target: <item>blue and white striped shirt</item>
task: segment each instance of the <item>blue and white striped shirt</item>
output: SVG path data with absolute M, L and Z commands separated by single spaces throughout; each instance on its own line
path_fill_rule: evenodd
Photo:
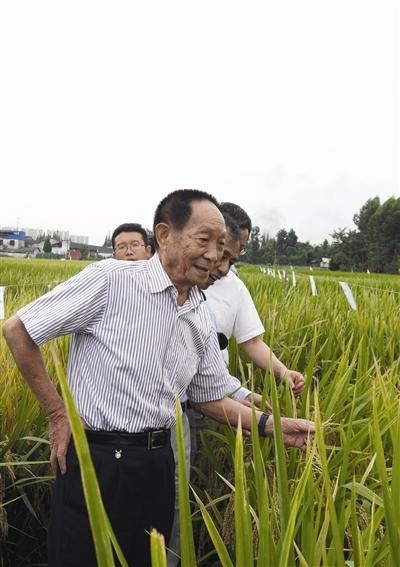
M 200 292 L 195 286 L 183 306 L 177 306 L 178 293 L 155 254 L 151 260 L 142 262 L 121 261 L 111 259 L 92 264 L 81 272 L 19 311 L 18 315 L 34 343 L 40 345 L 58 336 L 72 334 L 68 365 L 68 381 L 79 412 L 90 428 L 100 430 L 115 430 L 138 432 L 148 428 L 170 427 L 175 421 L 175 395 L 186 391 L 190 400 L 197 402 L 206 402 L 222 398 L 229 389 L 230 378 L 220 354 L 216 332 Z

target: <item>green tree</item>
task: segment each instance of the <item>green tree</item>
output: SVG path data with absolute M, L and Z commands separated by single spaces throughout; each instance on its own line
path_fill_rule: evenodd
M 278 258 L 286 253 L 287 243 L 288 234 L 286 230 L 282 229 L 277 232 L 276 237 L 276 250 L 277 256 Z
M 358 228 L 361 233 L 368 234 L 369 230 L 369 223 L 371 218 L 380 207 L 380 200 L 378 196 L 374 198 L 368 199 L 366 203 L 361 207 L 360 211 L 353 216 L 353 222 Z
M 46 237 L 45 242 L 44 240 L 43 251 L 44 253 L 48 254 L 52 252 L 52 249 L 50 239 L 49 237 Z
M 89 250 L 88 246 L 84 245 L 81 249 L 81 259 L 84 260 L 88 259 L 89 257 Z
M 282 229 L 277 232 L 276 239 L 276 262 L 283 265 L 288 264 L 293 264 L 292 259 L 297 256 L 298 251 L 297 248 L 298 238 L 294 230 L 290 229 L 288 233 L 285 229 Z
M 244 260 L 252 264 L 256 264 L 262 262 L 260 251 L 260 229 L 258 226 L 254 226 L 251 232 L 249 245 L 248 244 Z
M 260 262 L 264 264 L 274 264 L 276 256 L 276 239 L 272 238 L 267 234 L 263 234 L 262 238 L 259 252 L 260 258 Z
M 293 249 L 296 245 L 298 241 L 298 238 L 294 230 L 295 229 L 290 229 L 287 235 L 286 241 L 287 247 L 292 247 Z
M 331 251 L 331 270 L 363 270 L 367 268 L 368 260 L 368 255 L 366 249 L 364 236 L 359 232 L 354 230 L 338 229 L 332 234 L 333 240 Z
M 400 198 L 397 199 L 392 197 L 379 206 L 371 216 L 368 223 L 368 247 L 369 259 L 372 270 L 378 272 L 391 272 L 396 271 L 400 263 Z
M 300 242 L 294 230 L 288 230 L 282 229 L 278 231 L 275 238 L 270 238 L 268 234 L 260 235 L 259 227 L 254 227 L 251 236 L 247 252 L 243 260 L 253 264 L 261 263 L 270 264 L 308 265 L 325 257 L 331 258 L 331 269 L 342 270 L 364 270 L 369 269 L 376 272 L 397 272 L 400 267 L 400 198 L 392 197 L 382 204 L 378 196 L 367 200 L 353 218 L 357 230 L 342 229 L 338 228 L 331 235 L 333 239 L 331 245 L 326 238 L 322 244 L 314 246 L 307 242 Z

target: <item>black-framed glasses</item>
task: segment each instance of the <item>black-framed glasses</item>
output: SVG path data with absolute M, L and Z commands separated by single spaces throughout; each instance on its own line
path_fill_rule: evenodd
M 134 242 L 135 243 L 127 244 L 119 244 L 115 247 L 115 251 L 120 252 L 126 252 L 129 250 L 127 249 L 135 250 L 140 249 L 138 248 L 143 247 L 146 245 L 144 243 Z

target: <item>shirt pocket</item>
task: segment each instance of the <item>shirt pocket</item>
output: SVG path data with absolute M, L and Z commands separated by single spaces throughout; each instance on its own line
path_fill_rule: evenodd
M 180 392 L 186 390 L 196 373 L 197 373 L 200 362 L 200 357 L 195 353 L 187 349 L 181 357 L 179 362 L 177 366 L 177 370 L 175 376 L 175 381 L 177 389 Z

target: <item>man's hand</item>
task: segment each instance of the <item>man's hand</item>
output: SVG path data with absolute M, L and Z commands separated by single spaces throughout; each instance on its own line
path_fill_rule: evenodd
M 3 334 L 19 369 L 22 375 L 32 390 L 49 419 L 51 452 L 51 463 L 54 473 L 56 473 L 58 463 L 63 474 L 66 472 L 66 466 L 65 457 L 71 433 L 64 403 L 47 373 L 39 347 L 33 341 L 19 317 L 16 315 L 3 324 Z
M 263 412 L 270 413 L 272 413 L 272 407 L 266 400 L 263 406 L 262 401 L 262 396 L 259 394 L 252 392 L 243 400 L 240 402 L 249 407 L 252 407 L 253 405 L 258 409 Z
M 305 450 L 307 443 L 307 438 L 315 433 L 315 423 L 309 420 L 281 417 L 281 423 L 284 445 Z M 273 416 L 271 415 L 267 421 L 265 428 L 265 432 L 268 437 L 273 437 Z
M 291 388 L 295 396 L 301 395 L 304 390 L 305 382 L 304 376 L 299 372 L 287 369 L 285 365 L 279 360 L 266 343 L 264 343 L 260 337 L 254 337 L 240 344 L 250 359 L 255 363 L 257 367 L 264 371 L 270 370 L 272 363 L 272 367 L 275 377 L 283 381 L 287 381 L 290 388 Z
M 49 415 L 49 433 L 51 452 L 50 460 L 53 472 L 55 475 L 57 472 L 57 466 L 59 466 L 61 473 L 65 474 L 67 469 L 66 466 L 66 455 L 71 435 L 71 432 L 67 414 L 63 411 Z
M 280 375 L 280 380 L 283 382 L 287 382 L 289 386 L 293 392 L 295 396 L 299 396 L 303 393 L 305 386 L 305 379 L 303 375 L 299 372 L 292 370 L 287 369 Z
M 221 398 L 223 399 L 206 402 L 196 403 L 191 400 L 191 404 L 194 409 L 224 424 L 228 422 L 235 428 L 240 420 L 242 425 L 242 431 L 246 430 L 251 431 L 253 415 L 251 410 L 247 405 L 230 398 Z M 315 434 L 315 426 L 314 422 L 303 419 L 281 417 L 281 423 L 283 438 L 285 445 L 302 449 L 306 447 L 308 436 Z M 272 437 L 274 433 L 273 428 L 273 417 L 271 414 L 265 425 L 265 433 L 267 437 Z M 258 422 L 260 418 L 260 414 L 257 410 Z

